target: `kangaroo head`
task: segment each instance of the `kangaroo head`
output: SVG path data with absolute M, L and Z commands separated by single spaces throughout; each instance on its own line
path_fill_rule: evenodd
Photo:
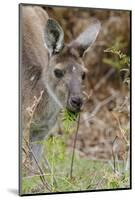
M 48 19 L 45 29 L 44 38 L 45 46 L 48 50 L 49 54 L 49 62 L 48 69 L 46 69 L 45 74 L 44 81 L 49 94 L 57 104 L 61 107 L 66 107 L 70 110 L 75 112 L 79 111 L 83 103 L 82 96 L 82 88 L 87 70 L 84 65 L 82 58 L 85 52 L 95 41 L 100 29 L 100 25 L 99 21 L 97 21 L 91 25 L 82 33 L 76 39 L 72 41 L 68 44 L 64 44 L 64 33 L 62 29 L 58 23 L 52 19 Z

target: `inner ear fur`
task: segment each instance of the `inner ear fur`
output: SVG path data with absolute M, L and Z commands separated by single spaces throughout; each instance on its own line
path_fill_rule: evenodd
M 92 45 L 95 41 L 101 28 L 101 25 L 99 21 L 98 20 L 94 20 L 78 37 L 69 44 L 69 47 L 73 48 L 77 50 L 80 56 L 81 57 L 82 57 L 87 49 L 92 46 Z
M 48 50 L 50 55 L 60 52 L 64 45 L 64 34 L 63 30 L 59 24 L 58 23 L 58 22 L 53 19 L 48 19 L 45 29 L 45 35 L 44 33 L 45 42 L 45 46 L 46 46 Z

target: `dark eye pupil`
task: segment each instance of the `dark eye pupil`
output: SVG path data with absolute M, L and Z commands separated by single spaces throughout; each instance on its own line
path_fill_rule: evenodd
M 84 72 L 82 75 L 82 80 L 84 80 L 86 76 L 86 74 Z
M 64 76 L 64 72 L 63 71 L 59 69 L 55 69 L 54 73 L 57 78 L 62 78 Z

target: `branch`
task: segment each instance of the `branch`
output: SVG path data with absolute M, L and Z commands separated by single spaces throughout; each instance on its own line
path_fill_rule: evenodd
M 96 91 L 102 86 L 105 82 L 115 71 L 115 69 L 113 68 L 109 70 L 99 81 L 94 87 L 93 90 L 92 89 L 88 95 L 86 92 L 83 92 L 83 93 L 87 98 L 86 102 L 83 104 L 87 104 L 90 99 L 90 98 L 94 93 Z
M 80 124 L 82 124 L 87 120 L 89 120 L 90 121 L 98 112 L 101 108 L 110 102 L 114 99 L 119 95 L 118 91 L 117 93 L 115 93 L 108 97 L 104 100 L 98 103 L 98 104 L 88 118 L 82 121 Z
M 70 178 L 72 178 L 73 168 L 74 157 L 76 144 L 78 131 L 79 130 L 80 118 L 80 113 L 79 113 L 77 122 L 77 126 L 75 135 L 73 149 L 71 163 L 70 174 Z
M 23 138 L 28 148 L 32 155 L 39 170 L 41 174 L 40 173 L 40 178 L 44 186 L 51 192 L 51 190 L 49 186 L 44 177 L 44 174 L 41 167 L 40 166 L 34 154 L 34 153 L 31 148 L 29 144 L 25 138 Z

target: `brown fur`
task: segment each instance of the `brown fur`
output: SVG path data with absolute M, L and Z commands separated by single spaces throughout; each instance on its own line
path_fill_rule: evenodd
M 82 95 L 83 75 L 86 71 L 82 58 L 83 53 L 94 41 L 99 30 L 99 23 L 89 28 L 80 35 L 78 39 L 65 46 L 63 44 L 63 31 L 59 24 L 55 20 L 49 19 L 48 15 L 41 7 L 33 6 L 21 6 L 21 13 L 22 18 L 21 27 L 21 53 L 22 51 L 21 60 L 21 93 L 22 115 L 22 120 L 23 138 L 27 139 L 37 159 L 40 160 L 41 150 L 41 144 L 37 144 L 33 142 L 42 141 L 44 138 L 50 131 L 56 123 L 60 109 L 66 107 L 70 110 L 75 112 L 79 110 L 82 104 Z M 32 116 L 28 111 L 29 108 L 29 111 L 35 104 L 35 98 L 37 99 L 35 109 Z M 61 78 L 57 77 L 56 70 L 60 70 L 63 74 Z M 25 151 L 28 152 L 28 149 L 24 146 Z M 91 36 L 89 39 L 89 33 Z
M 38 97 L 40 95 L 40 91 L 44 89 L 44 86 L 41 80 L 41 76 L 43 69 L 47 67 L 48 63 L 48 53 L 44 46 L 44 40 L 43 42 L 44 33 L 44 29 L 48 16 L 46 12 L 44 12 L 42 8 L 38 7 L 31 7 L 26 6 L 22 7 L 22 109 L 23 115 L 22 113 L 23 118 L 22 123 L 23 121 L 23 127 L 25 127 L 25 125 L 28 120 L 28 113 L 26 112 L 26 108 L 31 105 L 32 105 L 33 101 L 33 97 L 36 96 Z M 35 75 L 35 80 L 31 82 L 30 78 Z

